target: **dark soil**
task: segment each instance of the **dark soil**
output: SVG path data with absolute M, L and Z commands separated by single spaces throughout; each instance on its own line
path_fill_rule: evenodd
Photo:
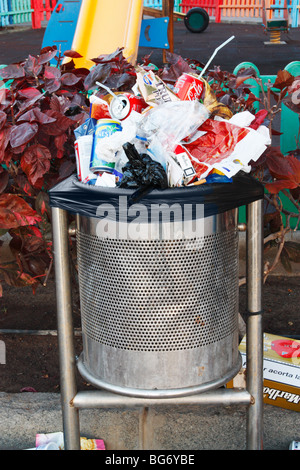
M 47 287 L 38 289 L 34 296 L 30 288 L 11 288 L 4 285 L 4 294 L 0 302 L 0 340 L 5 343 L 6 355 L 6 364 L 0 364 L 0 391 L 10 393 L 17 393 L 21 391 L 60 392 L 59 357 L 56 330 L 56 313 L 55 284 L 52 279 Z M 299 337 L 300 333 L 300 317 L 299 313 L 300 297 L 300 283 L 298 277 L 269 277 L 264 287 L 263 305 L 264 309 L 264 331 L 275 335 Z M 74 300 L 73 322 L 75 331 L 74 341 L 76 354 L 79 355 L 82 350 L 82 338 L 80 334 L 81 323 L 78 302 Z M 244 314 L 246 306 L 246 290 L 244 285 L 240 290 L 240 312 Z M 83 390 L 92 388 L 78 375 L 78 389 Z M 50 334 L 37 334 L 37 332 L 47 332 Z M 12 332 L 3 332 L 3 330 L 15 330 Z

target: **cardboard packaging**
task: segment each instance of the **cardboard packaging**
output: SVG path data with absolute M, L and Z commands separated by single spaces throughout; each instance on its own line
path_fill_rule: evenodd
M 285 337 L 264 333 L 263 378 L 263 383 L 264 403 L 300 412 L 300 341 Z M 246 335 L 239 345 L 239 350 L 241 354 L 243 362 L 242 368 L 239 374 L 231 381 L 227 385 L 228 388 L 241 388 L 245 387 L 246 365 Z

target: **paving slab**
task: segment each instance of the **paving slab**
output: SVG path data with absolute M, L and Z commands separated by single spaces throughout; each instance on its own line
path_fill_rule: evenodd
M 182 406 L 125 409 L 88 409 L 80 410 L 80 433 L 83 437 L 103 439 L 107 450 L 127 450 L 131 451 L 140 450 L 190 450 L 194 451 L 203 450 L 246 450 L 246 406 L 192 406 Z M 16 394 L 0 393 L 0 450 L 20 450 L 35 447 L 35 437 L 37 433 L 49 433 L 63 431 L 60 395 L 56 393 L 27 393 Z M 289 450 L 289 445 L 293 440 L 300 441 L 300 433 L 299 428 L 300 416 L 297 412 L 269 405 L 264 405 L 264 450 Z

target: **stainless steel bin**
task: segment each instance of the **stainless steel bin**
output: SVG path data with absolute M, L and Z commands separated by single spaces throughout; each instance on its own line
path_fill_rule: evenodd
M 147 223 L 148 236 L 140 239 L 116 236 L 119 231 L 109 229 L 104 233 L 99 230 L 99 218 L 77 215 L 77 243 L 83 343 L 83 351 L 78 361 L 79 373 L 94 386 L 125 395 L 148 397 L 163 397 L 182 396 L 220 387 L 235 376 L 241 367 L 241 361 L 238 349 L 238 247 L 237 208 L 201 219 L 198 232 L 193 228 L 191 234 L 166 231 L 161 221 Z

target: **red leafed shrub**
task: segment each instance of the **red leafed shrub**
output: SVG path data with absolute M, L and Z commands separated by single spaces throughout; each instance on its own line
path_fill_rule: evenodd
M 11 64 L 0 70 L 0 75 L 7 87 L 0 90 L 0 235 L 7 233 L 11 236 L 9 246 L 14 257 L 5 261 L 0 240 L 0 297 L 2 293 L 1 281 L 13 286 L 31 285 L 34 291 L 39 284 L 45 282 L 52 265 L 52 248 L 51 215 L 48 192 L 54 185 L 66 178 L 76 171 L 76 164 L 74 150 L 74 129 L 83 123 L 89 116 L 88 91 L 93 88 L 97 79 L 116 89 L 129 88 L 135 83 L 135 73 L 133 67 L 124 59 L 121 48 L 111 55 L 94 58 L 95 66 L 92 70 L 75 68 L 73 58 L 82 57 L 74 51 L 68 51 L 63 54 L 68 57 L 68 61 L 62 61 L 63 57 L 54 58 L 57 54 L 56 47 L 43 48 L 37 57 L 29 55 L 27 59 L 17 64 Z M 56 66 L 49 65 L 52 60 L 58 61 Z
M 134 67 L 125 60 L 121 49 L 117 49 L 114 53 L 97 57 L 93 61 L 95 65 L 91 70 L 75 68 L 73 59 L 80 56 L 74 51 L 65 52 L 68 62 L 57 56 L 57 66 L 49 65 L 58 52 L 55 47 L 43 48 L 37 57 L 29 55 L 27 59 L 17 64 L 11 64 L 0 70 L 1 80 L 8 83 L 6 89 L 0 89 L 0 236 L 6 233 L 10 236 L 10 248 L 14 257 L 5 261 L 2 257 L 0 239 L 0 297 L 2 293 L 1 282 L 14 286 L 32 285 L 33 292 L 40 283 L 44 285 L 52 265 L 52 248 L 51 215 L 48 192 L 53 186 L 76 171 L 74 148 L 74 130 L 88 118 L 89 110 L 88 92 L 95 88 L 95 82 L 101 82 L 114 91 L 130 90 L 137 80 Z M 266 189 L 265 238 L 266 249 L 275 244 L 278 248 L 273 265 L 266 267 L 265 277 L 271 272 L 280 259 L 287 270 L 291 270 L 291 261 L 300 262 L 300 245 L 285 240 L 285 235 L 290 230 L 290 217 L 297 218 L 299 225 L 300 189 L 300 163 L 298 150 L 284 157 L 279 149 L 270 146 L 257 162 L 252 162 L 252 174 L 264 184 Z M 271 135 L 278 135 L 273 126 L 273 121 L 283 103 L 296 113 L 300 115 L 300 77 L 294 77 L 287 71 L 279 71 L 274 83 L 269 82 L 265 88 L 253 69 L 249 68 L 240 70 L 236 76 L 217 67 L 205 75 L 219 104 L 226 106 L 233 114 L 246 110 L 256 114 L 255 123 L 268 125 Z M 162 69 L 154 71 L 168 84 L 173 85 L 180 75 L 203 65 L 196 61 L 182 58 L 175 54 L 167 54 L 167 63 Z M 280 194 L 284 194 L 294 203 L 295 213 L 284 208 Z M 261 97 L 257 98 L 252 92 L 249 77 L 261 86 Z M 143 58 L 143 66 L 151 69 L 150 56 Z M 254 106 L 259 103 L 260 111 L 256 112 Z

